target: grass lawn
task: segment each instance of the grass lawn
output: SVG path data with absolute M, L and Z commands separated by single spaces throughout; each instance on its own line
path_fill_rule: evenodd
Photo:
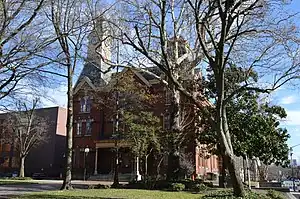
M 91 198 L 112 199 L 168 199 L 200 199 L 202 194 L 196 194 L 185 192 L 171 192 L 163 191 L 147 190 L 125 189 L 100 189 L 78 190 L 77 189 L 69 191 L 52 191 L 36 193 L 32 194 L 27 194 L 16 198 L 25 199 L 30 199 L 35 198 L 46 199 L 44 198 L 51 199 L 55 198 L 60 199 L 87 199 Z
M 0 179 L 0 185 L 6 185 L 21 184 L 37 184 L 39 183 L 33 180 L 23 180 L 7 179 Z

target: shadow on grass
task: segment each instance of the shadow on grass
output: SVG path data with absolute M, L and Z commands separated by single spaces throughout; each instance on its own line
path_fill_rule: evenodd
M 19 181 L 21 182 L 15 181 L 0 181 L 0 185 L 25 185 L 40 184 L 36 182 L 25 182 Z
M 77 196 L 70 196 L 56 195 L 40 194 L 34 194 L 30 195 L 24 195 L 21 197 L 16 197 L 16 199 L 38 199 L 36 198 L 43 199 L 55 199 L 53 198 L 58 199 L 97 199 L 95 198 L 100 199 L 127 199 L 125 198 L 109 197 L 93 197 Z

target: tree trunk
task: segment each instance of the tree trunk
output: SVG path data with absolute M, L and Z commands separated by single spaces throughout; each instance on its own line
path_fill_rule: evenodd
M 170 152 L 168 156 L 168 165 L 167 180 L 175 180 L 173 181 L 179 180 L 180 176 L 180 166 L 179 155 L 175 154 L 179 151 L 175 150 L 171 152 Z
M 222 164 L 221 173 L 219 181 L 219 187 L 222 188 L 226 188 L 225 185 L 226 170 L 226 167 L 224 155 L 222 155 Z
M 168 157 L 168 166 L 167 179 L 172 180 L 178 180 L 179 178 L 180 165 L 179 156 L 179 150 L 180 146 L 178 146 L 178 139 L 183 139 L 178 136 L 180 132 L 180 92 L 175 89 L 175 87 L 171 89 L 172 93 L 172 99 L 170 109 L 170 121 L 171 127 L 172 141 L 171 139 L 169 143 L 170 143 L 169 149 L 170 151 Z
M 226 106 L 224 103 L 225 90 L 224 81 L 225 83 L 224 76 L 224 71 L 214 70 L 214 72 L 216 79 L 217 96 L 216 111 L 216 130 L 219 135 L 220 143 L 223 152 L 224 150 L 224 155 L 227 167 L 228 168 L 232 184 L 233 185 L 234 195 L 238 197 L 243 197 L 245 194 L 241 178 L 238 171 L 231 141 L 230 134 L 227 121 L 226 112 Z M 218 65 L 222 65 L 223 64 L 216 62 L 218 63 L 213 63 L 212 67 L 214 68 L 218 68 Z
M 72 159 L 73 131 L 73 82 L 72 84 L 73 76 L 73 72 L 71 64 L 69 62 L 68 67 L 68 90 L 67 94 L 68 96 L 67 115 L 67 122 L 66 126 L 67 130 L 66 149 L 66 159 L 65 172 L 63 184 L 61 188 L 61 190 L 63 190 L 68 189 L 66 190 L 72 189 L 71 178 L 72 180 Z
M 247 180 L 247 168 L 245 163 L 246 161 L 245 162 L 245 158 L 243 155 L 243 173 L 244 177 L 243 175 L 244 179 L 243 177 L 243 182 L 246 182 Z
M 25 177 L 25 156 L 21 156 L 20 159 L 20 164 L 19 173 L 19 177 Z
M 258 163 L 256 158 L 255 157 L 254 166 L 254 181 L 259 181 L 259 176 L 258 167 Z
M 145 158 L 145 179 L 147 179 L 148 175 L 148 155 L 146 155 Z
M 251 181 L 250 177 L 251 179 L 250 174 L 249 161 L 247 155 L 245 157 L 246 161 L 246 165 L 247 169 L 246 167 L 247 171 L 247 175 L 248 185 L 249 189 L 251 189 Z
M 237 170 L 237 168 L 235 158 L 233 154 L 226 154 L 225 157 L 227 160 L 226 162 L 228 166 L 228 168 L 230 175 L 231 180 L 233 187 L 234 195 L 239 197 L 243 197 L 245 194 L 243 187 L 243 185 L 241 179 Z
M 114 181 L 112 185 L 114 187 L 118 187 L 120 185 L 119 182 L 119 175 L 118 177 L 119 171 L 119 153 L 118 142 L 119 141 L 115 140 L 115 159 L 114 163 L 115 161 L 114 166 Z

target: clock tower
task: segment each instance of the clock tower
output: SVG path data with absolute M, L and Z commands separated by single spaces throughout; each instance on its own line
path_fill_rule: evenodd
M 92 64 L 99 69 L 100 69 L 101 73 L 100 76 L 106 83 L 110 80 L 111 72 L 107 70 L 109 69 L 109 65 L 102 60 L 101 56 L 106 60 L 112 61 L 111 60 L 111 50 L 112 40 L 110 36 L 111 32 L 111 30 L 107 22 L 104 17 L 99 17 L 96 21 L 93 29 L 89 35 L 88 38 L 87 60 L 87 63 Z

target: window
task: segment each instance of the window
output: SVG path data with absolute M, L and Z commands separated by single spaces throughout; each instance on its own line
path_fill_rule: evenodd
M 165 102 L 166 104 L 170 104 L 172 100 L 172 92 L 168 89 L 167 88 L 165 95 L 166 93 L 166 97 Z
M 82 123 L 80 120 L 77 124 L 77 130 L 76 134 L 79 135 L 83 134 L 82 133 Z
M 170 128 L 170 114 L 168 113 L 166 113 L 163 118 L 163 126 L 164 130 L 169 130 Z
M 87 112 L 89 113 L 91 109 L 91 101 L 90 97 L 86 96 L 82 98 L 81 97 L 80 104 L 80 112 Z
M 91 135 L 92 131 L 92 120 L 87 120 L 86 125 L 86 130 L 85 135 Z

